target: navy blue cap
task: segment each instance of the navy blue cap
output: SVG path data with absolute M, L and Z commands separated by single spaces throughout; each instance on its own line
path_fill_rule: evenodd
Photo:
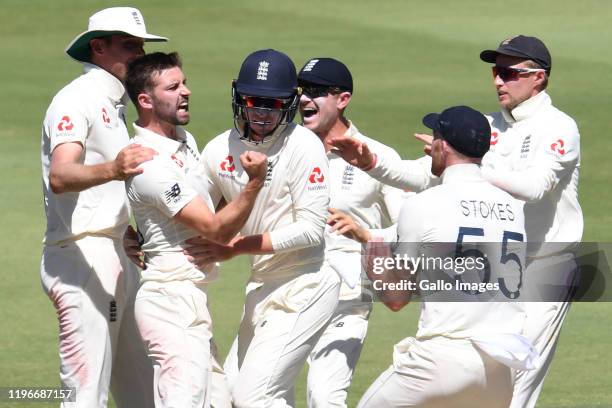
M 289 57 L 284 53 L 271 49 L 257 51 L 250 54 L 244 61 L 235 84 L 237 92 L 244 96 L 251 96 L 275 98 L 289 98 L 295 95 L 297 91 L 297 78 L 295 66 Z
M 496 50 L 485 50 L 480 53 L 480 57 L 484 62 L 495 63 L 498 55 L 504 55 L 529 59 L 535 62 L 549 74 L 552 67 L 552 61 L 551 56 L 545 44 L 539 38 L 527 36 L 519 35 L 503 40 Z
M 321 57 L 319 58 L 313 58 L 308 61 L 300 71 L 298 75 L 298 79 L 300 83 L 307 82 L 312 84 L 337 87 L 343 90 L 353 92 L 353 83 L 352 76 L 348 68 L 341 62 L 333 58 Z
M 476 158 L 481 158 L 488 151 L 490 146 L 491 130 L 489 122 L 483 114 L 467 106 L 455 106 L 444 110 L 441 114 L 435 113 L 430 113 L 423 117 L 422 123 L 429 128 L 440 133 L 443 139 L 447 141 L 456 151 L 469 157 Z

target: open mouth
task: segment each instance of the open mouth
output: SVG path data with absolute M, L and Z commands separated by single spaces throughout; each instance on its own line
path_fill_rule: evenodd
M 312 107 L 302 108 L 302 114 L 304 118 L 309 118 L 317 114 L 318 112 L 318 110 L 316 108 Z
M 185 102 L 181 102 L 178 106 L 178 110 L 181 111 L 188 112 L 189 110 L 189 108 L 188 101 L 183 101 Z

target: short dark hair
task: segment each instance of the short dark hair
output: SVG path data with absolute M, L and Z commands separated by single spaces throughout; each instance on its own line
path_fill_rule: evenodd
M 136 59 L 129 64 L 127 74 L 125 80 L 125 87 L 130 98 L 138 110 L 138 95 L 144 91 L 151 91 L 154 86 L 153 77 L 153 73 L 158 73 L 164 70 L 176 67 L 182 68 L 182 62 L 177 52 L 173 52 L 168 54 L 161 52 L 154 52 L 143 56 Z
M 525 65 L 529 68 L 542 69 L 546 69 L 536 62 L 529 59 L 525 61 Z M 541 91 L 545 90 L 547 88 L 549 79 L 549 74 L 547 71 L 544 73 L 545 77 L 540 90 Z

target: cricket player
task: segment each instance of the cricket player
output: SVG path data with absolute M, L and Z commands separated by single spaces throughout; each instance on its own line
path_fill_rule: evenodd
M 552 105 L 551 99 L 546 91 L 552 66 L 551 56 L 545 44 L 536 37 L 519 35 L 502 41 L 496 50 L 485 50 L 479 55 L 483 61 L 496 64 L 492 67 L 494 83 L 501 111 L 488 116 L 492 129 L 490 150 L 483 159 L 483 176 L 490 182 L 526 202 L 525 206 L 526 232 L 529 240 L 526 279 L 548 280 L 553 286 L 573 286 L 576 278 L 576 263 L 571 249 L 582 240 L 583 218 L 578 198 L 578 186 L 580 162 L 580 136 L 575 120 Z M 540 369 L 517 373 L 512 408 L 534 407 L 540 392 L 555 351 L 563 321 L 569 309 L 570 290 L 561 291 L 555 301 L 526 302 L 527 318 L 524 334 L 535 346 L 541 357 Z M 373 170 L 367 172 L 372 176 L 398 187 L 422 189 L 432 185 L 432 180 L 416 161 L 403 161 L 401 166 L 377 159 L 367 146 L 354 144 L 350 139 L 338 140 L 338 147 L 346 159 Z M 426 135 L 419 135 L 420 140 L 429 141 Z M 538 300 L 554 300 L 545 297 Z
M 90 17 L 88 30 L 78 35 L 66 48 L 66 54 L 83 64 L 84 73 L 57 93 L 47 110 L 42 129 L 42 149 L 41 154 L 45 210 L 47 222 L 41 266 L 41 284 L 57 311 L 59 324 L 60 375 L 62 387 L 76 387 L 76 402 L 62 405 L 88 408 L 107 407 L 109 384 L 118 407 L 150 407 L 152 403 L 152 370 L 138 336 L 133 315 L 133 304 L 138 282 L 138 273 L 126 258 L 121 245 L 121 238 L 129 220 L 129 210 L 124 185 L 124 179 L 142 172 L 140 164 L 153 158 L 155 151 L 136 144 L 128 145 L 128 134 L 124 117 L 126 100 L 123 82 L 129 62 L 143 54 L 144 41 L 164 41 L 168 39 L 147 33 L 142 13 L 135 8 L 115 7 L 99 11 Z
M 357 407 L 507 407 L 512 397 L 513 368 L 530 365 L 532 356 L 529 345 L 520 334 L 525 320 L 524 306 L 519 302 L 429 302 L 426 297 L 421 303 L 421 313 L 416 336 L 404 339 L 394 347 L 393 364 L 369 387 Z M 415 259 L 424 256 L 432 259 L 448 254 L 449 243 L 453 243 L 450 253 L 456 261 L 465 257 L 474 257 L 476 262 L 488 259 L 488 266 L 476 270 L 481 275 L 501 270 L 504 263 L 519 274 L 524 262 L 525 246 L 510 246 L 508 241 L 523 242 L 525 235 L 522 203 L 507 193 L 485 181 L 481 174 L 480 161 L 489 148 L 490 128 L 488 121 L 482 114 L 466 106 L 458 106 L 424 116 L 423 123 L 434 131 L 431 172 L 441 178 L 441 184 L 407 199 L 401 210 L 398 223 L 398 243 L 393 255 L 407 256 Z M 368 275 L 384 301 L 395 311 L 402 307 L 410 298 L 400 299 L 395 291 L 379 286 L 383 283 L 401 283 L 402 273 L 393 269 L 391 274 L 375 274 L 368 270 Z M 422 296 L 425 291 L 422 285 L 430 275 L 426 267 L 414 265 Z M 480 207 L 467 204 L 472 202 L 485 203 L 488 207 L 503 208 L 504 217 L 481 211 Z M 472 242 L 480 242 L 485 249 L 495 242 L 496 250 L 483 253 L 474 248 L 464 248 Z M 452 267 L 447 271 L 453 279 L 465 281 L 468 273 Z M 492 299 L 496 299 L 498 290 L 490 289 Z M 416 289 L 407 289 L 407 296 Z M 493 252 L 502 257 L 492 257 Z
M 136 296 L 135 313 L 139 331 L 154 367 L 155 407 L 209 407 L 210 395 L 212 322 L 207 306 L 206 284 L 215 278 L 215 268 L 199 269 L 189 261 L 183 251 L 186 239 L 198 235 L 222 243 L 229 241 L 245 223 L 266 176 L 267 164 L 265 154 L 247 151 L 240 155 L 240 162 L 247 177 L 243 190 L 218 213 L 213 214 L 204 198 L 200 197 L 188 177 L 197 168 L 199 156 L 194 137 L 181 127 L 189 122 L 189 91 L 178 54 L 153 53 L 143 56 L 130 64 L 126 80 L 126 88 L 138 111 L 138 119 L 134 126 L 134 142 L 154 149 L 159 153 L 154 159 L 142 165 L 144 172 L 127 180 L 126 189 L 143 242 L 142 246 L 146 267 L 142 272 L 141 286 Z
M 353 92 L 353 80 L 349 69 L 337 59 L 320 57 L 309 60 L 298 74 L 298 82 L 302 90 L 299 109 L 304 126 L 314 132 L 323 143 L 329 162 L 330 204 L 330 217 L 325 232 L 325 255 L 328 262 L 343 279 L 340 290 L 339 303 L 330 323 L 310 354 L 309 363 L 307 397 L 308 407 L 346 407 L 347 392 L 366 336 L 372 305 L 371 299 L 362 299 L 361 276 L 361 243 L 341 235 L 341 230 L 336 231 L 335 218 L 338 210 L 349 215 L 365 229 L 379 229 L 396 223 L 403 200 L 403 191 L 383 184 L 372 178 L 363 171 L 347 163 L 333 152 L 328 142 L 333 136 L 342 135 L 367 143 L 390 160 L 401 160 L 396 151 L 360 133 L 354 124 L 345 117 L 344 113 L 351 100 Z
M 552 283 L 570 283 L 575 279 L 576 265 L 572 249 L 582 239 L 583 215 L 578 199 L 578 186 L 580 162 L 580 136 L 575 120 L 553 106 L 546 90 L 552 66 L 551 56 L 545 44 L 537 38 L 519 35 L 502 41 L 496 50 L 485 50 L 479 55 L 483 61 L 493 63 L 494 82 L 501 110 L 490 117 L 492 129 L 491 150 L 483 162 L 483 173 L 490 182 L 526 202 L 525 209 L 526 231 L 529 243 L 526 277 L 552 273 Z M 524 334 L 534 344 L 543 361 L 537 371 L 518 371 L 511 408 L 535 407 L 556 348 L 563 322 L 570 306 L 569 297 L 553 302 L 526 302 L 527 318 Z
M 235 127 L 214 138 L 204 149 L 201 156 L 201 174 L 214 204 L 222 197 L 230 203 L 243 189 L 246 181 L 242 166 L 236 158 L 248 149 L 268 155 L 268 168 L 266 180 L 240 236 L 224 246 L 212 243 L 202 246 L 202 240 L 190 240 L 195 246 L 188 252 L 197 264 L 224 260 L 240 254 L 249 254 L 251 258 L 251 276 L 246 297 L 243 318 L 239 328 L 237 349 L 239 371 L 232 388 L 233 406 L 253 408 L 293 406 L 292 389 L 300 370 L 330 319 L 338 303 L 339 277 L 324 259 L 324 231 L 329 203 L 329 178 L 328 163 L 323 146 L 317 136 L 309 130 L 292 122 L 298 107 L 299 97 L 295 66 L 288 56 L 276 50 L 268 49 L 254 52 L 245 59 L 232 88 Z

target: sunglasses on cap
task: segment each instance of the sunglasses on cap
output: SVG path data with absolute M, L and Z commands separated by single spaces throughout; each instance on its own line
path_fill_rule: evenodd
M 544 72 L 546 69 L 536 68 L 523 68 L 507 67 L 496 65 L 492 67 L 493 76 L 495 79 L 498 75 L 501 80 L 505 82 L 518 80 L 521 74 L 525 73 Z
M 310 99 L 327 96 L 329 94 L 338 94 L 344 91 L 340 88 L 335 86 L 311 85 L 302 85 L 302 94 L 306 95 Z
M 288 101 L 287 99 L 272 98 L 260 97 L 248 96 L 244 96 L 243 98 L 245 102 L 245 106 L 248 108 L 255 108 L 278 109 L 282 109 L 283 107 Z

